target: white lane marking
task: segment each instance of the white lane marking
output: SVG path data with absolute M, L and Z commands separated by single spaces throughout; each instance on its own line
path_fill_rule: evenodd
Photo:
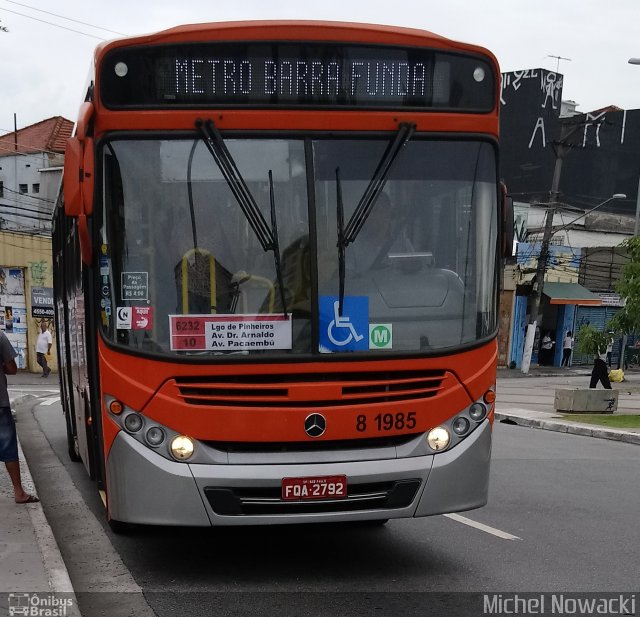
M 57 397 L 49 398 L 43 400 L 38 404 L 49 406 L 55 403 L 60 401 L 60 397 L 58 395 Z
M 472 520 L 458 514 L 453 513 L 451 514 L 444 514 L 443 516 L 455 521 L 469 526 L 506 540 L 519 540 L 522 538 L 508 533 L 481 523 Z
M 60 391 L 59 388 L 49 388 L 45 386 L 34 386 L 32 387 L 9 387 L 7 391 L 11 394 L 35 393 L 44 394 L 59 394 Z

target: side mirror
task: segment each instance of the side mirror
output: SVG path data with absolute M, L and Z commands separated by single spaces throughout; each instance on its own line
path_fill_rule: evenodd
M 83 151 L 83 158 L 82 165 L 83 169 L 82 176 L 82 200 L 84 208 L 84 212 L 86 216 L 91 216 L 93 209 L 94 186 L 95 170 L 94 172 L 95 165 L 94 142 L 93 138 L 88 137 L 84 140 Z
M 76 136 L 83 142 L 88 135 L 90 123 L 93 115 L 94 109 L 93 103 L 89 102 L 84 102 L 80 107 L 78 115 L 78 119 L 76 127 Z
M 66 215 L 76 217 L 82 213 L 83 209 L 83 205 L 82 186 L 81 182 L 83 163 L 83 150 L 81 142 L 75 137 L 72 137 L 67 140 L 65 151 L 64 168 L 64 206 Z
M 77 219 L 78 223 L 78 236 L 82 261 L 86 264 L 90 266 L 92 262 L 92 244 L 87 221 L 86 215 L 80 214 Z

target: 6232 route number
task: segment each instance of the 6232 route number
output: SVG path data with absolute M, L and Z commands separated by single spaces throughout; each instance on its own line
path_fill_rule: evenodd
M 414 429 L 416 426 L 416 412 L 410 412 L 406 413 L 401 412 L 397 413 L 389 413 L 379 414 L 374 417 L 372 421 L 364 414 L 356 416 L 356 430 L 359 432 L 365 432 L 369 430 L 373 430 L 378 432 L 382 432 L 396 430 Z

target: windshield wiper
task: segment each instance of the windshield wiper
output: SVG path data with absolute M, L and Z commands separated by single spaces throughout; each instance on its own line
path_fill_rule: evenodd
M 273 251 L 277 279 L 280 290 L 283 312 L 286 318 L 287 314 L 277 228 L 273 178 L 272 169 L 268 173 L 270 191 L 271 229 L 268 225 L 224 141 L 219 131 L 212 120 L 202 121 L 197 119 L 196 126 L 202 133 L 205 145 L 210 152 L 264 251 Z
M 388 145 L 370 181 L 357 206 L 345 227 L 343 241 L 345 247 L 355 240 L 370 214 L 379 195 L 382 191 L 387 180 L 389 173 L 401 150 L 411 138 L 417 126 L 412 123 L 400 123 L 399 128 L 393 139 Z
M 278 231 L 276 217 L 273 176 L 272 170 L 269 170 L 268 174 L 269 180 L 270 192 L 271 230 L 273 241 L 272 249 L 274 254 L 274 261 L 284 316 L 287 317 L 287 312 L 285 295 L 281 264 L 281 259 L 278 236 Z
M 346 244 L 344 236 L 344 210 L 340 174 L 340 169 L 338 166 L 335 171 L 336 175 L 336 192 L 337 214 L 338 259 L 339 267 L 339 306 L 338 311 L 339 317 L 343 315 L 344 290 L 345 282 L 345 252 Z
M 344 211 L 339 166 L 336 170 L 337 211 L 339 278 L 339 313 L 340 317 L 343 311 L 345 278 L 345 248 L 355 240 L 371 212 L 379 195 L 382 191 L 387 180 L 389 173 L 401 150 L 411 138 L 417 126 L 412 123 L 401 123 L 392 141 L 390 141 L 373 175 L 358 204 L 345 227 L 344 222 Z
M 213 157 L 223 176 L 262 247 L 265 251 L 274 250 L 274 240 L 272 232 L 259 209 L 255 200 L 244 180 L 220 133 L 212 120 L 203 121 L 198 119 L 195 126 L 202 132 L 205 145 Z

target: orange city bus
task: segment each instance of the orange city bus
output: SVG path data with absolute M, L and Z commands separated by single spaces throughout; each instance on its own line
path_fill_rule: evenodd
M 509 209 L 498 179 L 499 68 L 487 50 L 413 29 L 347 23 L 275 21 L 187 25 L 154 34 L 107 42 L 96 49 L 87 95 L 66 152 L 63 189 L 54 214 L 54 263 L 61 382 L 70 456 L 82 461 L 101 489 L 111 527 L 121 530 L 127 523 L 195 526 L 387 520 L 467 510 L 484 505 L 487 499 L 496 374 L 499 276 Z

